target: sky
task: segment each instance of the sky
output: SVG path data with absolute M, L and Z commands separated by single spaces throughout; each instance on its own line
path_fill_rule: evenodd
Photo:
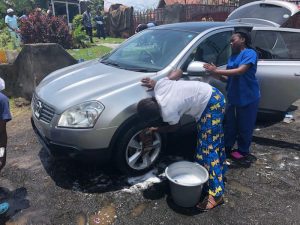
M 133 6 L 135 10 L 140 11 L 138 10 L 143 10 L 157 8 L 159 1 L 159 0 L 123 0 L 105 0 L 104 3 L 104 7 L 105 11 L 109 11 L 108 10 L 111 4 L 113 4 L 117 3 L 122 4 L 129 7 Z

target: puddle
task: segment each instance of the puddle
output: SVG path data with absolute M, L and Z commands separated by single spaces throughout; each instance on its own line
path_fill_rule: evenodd
M 143 203 L 141 204 L 140 204 L 132 210 L 131 215 L 133 217 L 137 217 L 141 215 L 144 211 L 146 208 L 148 204 L 144 203 Z
M 19 218 L 13 221 L 9 221 L 4 224 L 6 225 L 27 225 L 28 223 L 28 216 L 24 216 L 24 217 Z
M 231 181 L 228 183 L 230 188 L 236 190 L 240 192 L 245 193 L 252 195 L 253 191 L 251 188 L 241 185 L 239 182 L 233 181 Z
M 77 223 L 75 224 L 80 225 L 86 225 L 87 223 L 87 219 L 85 214 L 81 213 L 77 215 L 77 220 L 76 218 Z
M 0 188 L 0 192 L 1 200 L 2 201 L 8 202 L 10 206 L 8 210 L 5 215 L 7 222 L 8 220 L 12 221 L 12 225 L 14 220 L 13 217 L 15 217 L 19 212 L 23 212 L 21 211 L 30 207 L 30 203 L 28 199 L 26 199 L 27 197 L 27 189 L 23 187 L 16 189 L 12 191 L 6 188 Z M 23 224 L 24 220 L 26 223 L 26 219 L 19 219 L 22 220 L 20 224 Z M 0 224 L 2 224 L 1 221 L 0 219 Z M 15 224 L 19 224 L 20 223 L 15 223 Z
M 32 224 L 37 225 L 35 224 L 49 225 L 51 224 L 49 220 L 50 219 L 46 217 L 42 211 L 38 210 L 32 210 L 32 209 L 29 211 L 30 210 L 24 211 L 23 210 L 21 215 L 15 216 L 5 223 L 3 224 L 8 225 L 25 225 Z M 1 221 L 0 219 L 0 224 L 2 224 Z
M 117 217 L 116 213 L 116 209 L 114 205 L 115 204 L 111 204 L 111 205 L 104 207 L 101 209 L 95 214 L 90 216 L 89 219 L 89 225 L 109 225 L 114 223 Z

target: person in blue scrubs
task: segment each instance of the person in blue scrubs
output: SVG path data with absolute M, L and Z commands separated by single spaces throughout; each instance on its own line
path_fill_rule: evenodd
M 252 139 L 252 136 L 255 125 L 260 96 L 259 85 L 255 75 L 257 68 L 257 53 L 250 47 L 251 41 L 248 31 L 242 30 L 234 33 L 231 38 L 230 42 L 232 50 L 232 54 L 228 61 L 226 70 L 218 69 L 214 64 L 205 64 L 204 67 L 213 77 L 222 81 L 227 82 L 227 98 L 228 102 L 225 117 L 225 148 L 228 155 L 233 159 L 248 166 L 254 158 L 250 153 L 250 147 Z M 237 142 L 238 149 L 233 150 L 234 143 Z

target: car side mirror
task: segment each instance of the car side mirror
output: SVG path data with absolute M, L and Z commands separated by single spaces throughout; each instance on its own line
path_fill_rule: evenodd
M 187 72 L 189 76 L 204 76 L 208 75 L 208 72 L 203 68 L 205 67 L 203 67 L 205 63 L 203 62 L 198 61 L 194 61 L 190 63 L 187 68 Z

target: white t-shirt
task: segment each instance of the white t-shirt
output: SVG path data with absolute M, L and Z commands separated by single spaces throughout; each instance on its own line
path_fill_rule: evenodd
M 164 78 L 157 81 L 154 89 L 155 97 L 157 101 L 161 108 L 161 114 L 164 122 L 174 125 L 178 123 L 182 115 L 185 114 L 190 115 L 194 117 L 196 121 L 199 120 L 210 99 L 212 92 L 212 86 L 206 83 L 198 81 L 188 81 L 178 80 L 180 81 L 169 80 L 168 78 Z

